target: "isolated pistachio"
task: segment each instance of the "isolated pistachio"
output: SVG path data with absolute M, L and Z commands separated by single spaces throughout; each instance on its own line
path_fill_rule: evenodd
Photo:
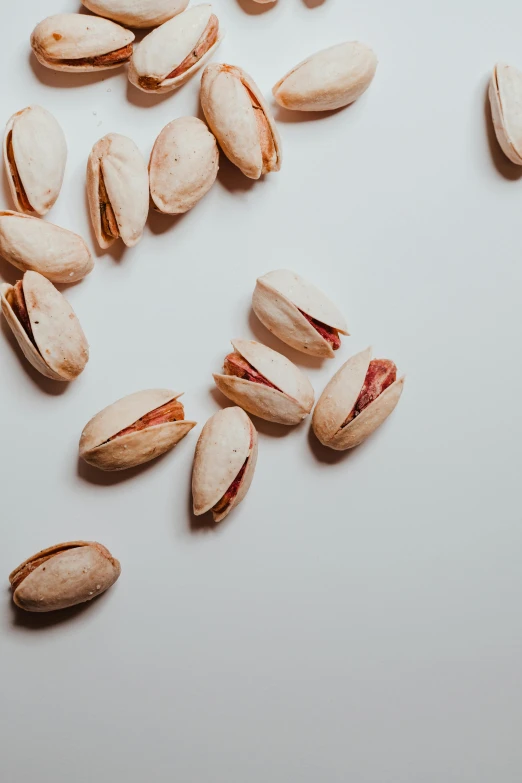
M 82 0 L 83 5 L 97 15 L 107 18 L 124 25 L 136 28 L 145 28 L 158 26 L 185 10 L 188 4 L 188 0 Z
M 82 433 L 79 446 L 80 457 L 90 464 L 105 471 L 115 471 L 122 470 L 146 463 L 171 449 L 195 426 L 197 422 L 184 420 L 184 407 L 177 399 L 183 394 L 165 389 L 154 389 L 137 392 L 121 399 L 104 409 L 88 422 Z
M 211 57 L 224 35 L 217 17 L 213 14 L 211 5 L 206 4 L 192 7 L 152 31 L 136 46 L 130 62 L 128 77 L 132 84 L 146 92 L 162 93 L 174 90 L 183 84 Z
M 489 95 L 491 106 L 493 123 L 498 141 L 505 155 L 515 164 L 522 165 L 522 72 L 513 66 L 502 63 L 497 63 L 494 68 L 489 88 Z
M 251 414 L 272 422 L 288 425 L 299 424 L 310 412 L 314 402 L 314 392 L 309 380 L 291 361 L 281 354 L 260 343 L 248 340 L 232 340 L 235 352 L 225 358 L 223 374 L 214 374 L 214 380 L 219 390 L 235 403 Z
M 83 370 L 89 358 L 88 344 L 79 322 L 70 304 L 51 282 L 37 272 L 29 271 L 14 285 L 3 284 L 0 289 L 2 311 L 19 345 L 28 361 L 43 375 L 54 380 L 63 381 L 73 381 Z
M 273 94 L 277 102 L 284 108 L 303 111 L 317 111 L 334 110 L 352 103 L 366 91 L 374 77 L 377 65 L 377 59 L 374 53 L 367 45 L 357 42 L 347 42 L 330 47 L 315 54 L 300 63 L 284 76 L 273 88 Z
M 68 13 L 50 16 L 38 24 L 31 35 L 31 46 L 38 61 L 46 67 L 57 71 L 80 72 L 103 70 L 116 68 L 128 61 L 132 54 L 132 43 L 135 37 L 133 33 L 107 19 L 83 14 Z
M 294 272 L 287 270 L 277 270 L 266 274 L 258 279 L 253 296 L 253 310 L 266 328 L 288 345 L 304 353 L 315 356 L 333 358 L 335 352 L 341 345 L 339 333 L 348 335 L 345 319 L 333 303 L 317 288 Z
M 155 142 L 149 163 L 150 191 L 155 207 L 161 212 L 169 214 L 182 214 L 191 209 L 209 190 L 215 182 L 219 165 L 219 154 L 216 140 L 202 121 L 194 117 L 182 117 L 171 122 L 162 130 Z
M 7 123 L 3 146 L 5 168 L 12 196 L 17 210 L 32 215 L 45 215 L 54 204 L 61 190 L 67 156 L 67 147 L 64 134 L 60 126 L 52 114 L 40 106 L 32 105 L 14 114 Z
M 119 134 L 111 133 L 99 140 L 94 146 L 89 157 L 87 167 L 87 191 L 93 228 L 98 242 L 101 248 L 108 248 L 119 238 L 129 247 L 136 245 L 141 238 L 148 214 L 149 204 L 149 182 L 146 162 L 134 142 L 130 139 Z
M 350 449 L 360 444 L 379 427 L 395 408 L 403 391 L 404 376 L 397 380 L 397 371 L 394 363 L 387 359 L 371 360 L 372 349 L 368 348 L 350 358 L 331 379 L 324 390 L 315 408 L 312 421 L 314 433 L 322 444 L 336 450 Z
M 227 516 L 230 511 L 244 499 L 252 481 L 257 459 L 257 433 L 247 414 L 240 407 L 230 407 L 216 413 L 206 423 L 199 438 L 196 448 L 192 477 L 193 509 L 196 516 L 212 511 L 215 522 L 219 522 Z
M 0 211 L 0 253 L 7 261 L 23 271 L 30 270 L 38 272 L 54 283 L 72 283 L 81 279 L 91 272 L 94 266 L 92 257 L 83 239 L 75 233 L 33 217 L 15 211 Z
M 278 171 L 281 166 L 282 154 L 279 134 L 267 104 L 255 82 L 240 67 L 224 64 L 211 64 L 206 67 L 202 75 L 200 99 L 205 117 L 221 148 L 230 161 L 240 169 L 245 176 L 258 180 L 262 174 Z
M 48 612 L 63 609 L 92 600 L 112 586 L 117 580 L 121 572 L 120 564 L 105 547 L 96 542 L 80 541 L 73 541 L 60 544 L 38 552 L 15 569 L 9 576 L 14 603 L 21 609 L 31 612 Z

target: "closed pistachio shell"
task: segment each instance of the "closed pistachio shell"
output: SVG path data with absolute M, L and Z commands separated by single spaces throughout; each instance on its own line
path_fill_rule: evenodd
M 253 478 L 257 459 L 257 433 L 246 413 L 238 407 L 231 407 L 220 411 L 209 419 L 202 430 L 196 449 L 193 470 L 192 483 L 194 514 L 201 515 L 211 510 L 215 521 L 219 522 L 227 516 L 230 511 L 242 501 L 248 491 Z
M 149 182 L 146 162 L 134 142 L 130 139 L 119 134 L 111 133 L 99 140 L 94 146 L 88 159 L 87 172 L 87 188 L 92 224 L 99 244 L 103 249 L 110 247 L 118 237 L 129 247 L 136 245 L 142 236 L 149 209 Z
M 41 64 L 53 70 L 71 72 L 86 72 L 116 68 L 128 61 L 132 53 L 132 43 L 135 37 L 133 33 L 107 19 L 83 14 L 68 13 L 51 16 L 38 23 L 31 36 L 31 45 L 35 55 Z
M 333 377 L 324 390 L 315 408 L 312 423 L 314 432 L 322 444 L 336 450 L 346 450 L 357 446 L 361 443 L 379 427 L 395 408 L 402 394 L 405 378 L 401 377 L 392 383 L 347 424 L 345 423 L 358 398 L 366 378 L 373 350 L 369 348 L 350 358 Z
M 191 209 L 209 190 L 215 182 L 219 165 L 219 154 L 216 140 L 202 121 L 194 117 L 183 117 L 170 122 L 161 132 L 156 140 L 150 159 L 149 169 L 151 197 L 157 209 L 161 212 L 169 214 L 182 214 Z
M 7 123 L 3 146 L 5 167 L 12 196 L 17 210 L 32 215 L 45 215 L 54 204 L 60 192 L 63 180 L 67 156 L 67 147 L 63 131 L 53 115 L 42 107 L 34 105 L 26 108 L 13 115 Z
M 224 35 L 217 17 L 213 14 L 211 5 L 205 4 L 192 7 L 161 25 L 146 36 L 135 48 L 129 67 L 128 77 L 132 84 L 146 92 L 164 93 L 176 89 L 186 82 L 195 72 L 205 64 L 219 45 Z
M 225 64 L 211 64 L 206 67 L 202 76 L 200 97 L 202 108 L 209 126 L 225 155 L 249 178 L 258 179 L 264 174 L 277 171 L 281 168 L 282 153 L 279 135 L 267 104 L 258 87 L 248 74 L 239 67 Z
M 79 448 L 80 456 L 88 463 L 105 471 L 115 471 L 134 467 L 154 459 L 172 448 L 195 426 L 196 422 L 185 420 L 183 406 L 177 401 L 181 394 L 167 389 L 154 389 L 137 392 L 121 399 L 106 408 L 91 419 L 82 432 Z
M 121 572 L 120 564 L 105 547 L 96 542 L 74 541 L 54 546 L 39 552 L 20 565 L 9 575 L 14 603 L 21 609 L 31 612 L 48 612 L 63 609 L 89 601 L 104 592 L 116 582 Z
M 253 297 L 253 310 L 266 328 L 287 344 L 299 351 L 315 356 L 333 358 L 334 352 L 340 345 L 339 333 L 348 335 L 347 326 L 344 318 L 335 305 L 316 287 L 292 271 L 286 270 L 276 270 L 258 278 Z
M 489 94 L 493 123 L 498 141 L 505 155 L 515 164 L 522 165 L 522 72 L 513 66 L 502 63 L 498 63 L 494 68 L 489 88 Z
M 82 0 L 83 5 L 97 15 L 107 18 L 124 25 L 136 28 L 146 28 L 158 26 L 185 10 L 188 4 L 188 0 Z
M 238 371 L 244 370 L 241 375 L 226 373 L 213 375 L 215 382 L 220 391 L 235 403 L 251 414 L 272 422 L 288 425 L 299 424 L 310 412 L 314 402 L 314 392 L 309 380 L 291 361 L 281 354 L 260 343 L 248 340 L 233 340 L 232 343 L 237 355 L 245 361 L 238 364 Z M 254 369 L 255 373 L 249 373 L 249 365 Z M 235 370 L 232 362 L 231 371 Z
M 0 211 L 0 253 L 7 261 L 23 271 L 32 270 L 40 273 L 55 283 L 72 283 L 78 281 L 92 271 L 94 264 L 89 250 L 83 239 L 75 233 L 25 214 L 11 211 Z
M 305 111 L 317 111 L 334 110 L 352 103 L 366 91 L 374 77 L 377 65 L 377 59 L 374 53 L 367 45 L 357 42 L 347 42 L 330 47 L 315 54 L 300 63 L 282 78 L 273 88 L 273 94 L 277 102 L 284 108 Z
M 72 308 L 63 295 L 44 277 L 37 272 L 27 271 L 19 285 L 18 296 L 15 298 L 15 286 L 3 284 L 0 289 L 2 311 L 19 345 L 28 361 L 41 373 L 52 380 L 65 381 L 72 381 L 82 372 L 89 358 L 88 344 L 80 324 Z

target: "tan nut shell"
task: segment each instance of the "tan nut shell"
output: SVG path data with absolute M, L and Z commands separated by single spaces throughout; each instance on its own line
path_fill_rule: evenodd
M 214 380 L 219 390 L 235 403 L 251 414 L 272 422 L 287 425 L 298 425 L 311 411 L 314 401 L 313 387 L 305 374 L 283 355 L 258 342 L 246 340 L 233 340 L 232 344 L 235 350 L 260 373 L 278 388 L 276 389 L 231 375 L 221 374 L 214 374 Z
M 298 310 L 301 310 L 320 322 L 338 330 L 342 334 L 348 335 L 345 319 L 334 304 L 316 287 L 295 273 L 289 270 L 276 270 L 266 274 L 258 279 L 253 296 L 253 310 L 266 328 L 287 344 L 299 351 L 315 356 L 333 358 L 334 352 L 332 347 L 307 320 Z
M 239 67 L 225 64 L 211 64 L 205 68 L 201 82 L 200 100 L 205 117 L 223 152 L 248 178 L 257 179 L 263 174 L 280 170 L 282 159 L 281 144 L 278 131 L 268 106 L 258 87 L 248 74 Z M 266 118 L 275 145 L 275 156 L 268 165 L 263 162 L 260 136 L 256 114 L 252 105 L 251 94 L 255 98 Z
M 105 136 L 95 144 L 88 159 L 87 170 L 87 191 L 93 228 L 100 247 L 106 249 L 114 243 L 117 239 L 105 235 L 102 229 L 99 194 L 100 176 L 101 171 L 107 193 L 118 227 L 120 237 L 126 246 L 131 247 L 137 244 L 142 236 L 149 209 L 149 183 L 147 165 L 140 151 L 132 140 L 120 134 L 111 133 Z
M 497 63 L 494 68 L 489 88 L 489 95 L 491 106 L 493 123 L 498 141 L 505 155 L 515 164 L 522 165 L 522 72 L 515 67 L 501 63 Z
M 33 345 L 13 311 L 6 297 L 12 286 L 5 284 L 0 287 L 1 303 L 2 311 L 19 345 L 28 361 L 41 373 L 52 380 L 63 381 L 72 381 L 81 374 L 89 358 L 89 347 L 81 326 L 70 304 L 60 292 L 44 276 L 28 270 L 23 277 L 23 291 L 33 334 L 38 350 Z
M 385 390 L 356 417 L 347 426 L 341 427 L 350 413 L 361 391 L 372 356 L 371 347 L 350 358 L 333 377 L 325 388 L 315 408 L 312 421 L 314 433 L 322 444 L 336 450 L 346 450 L 357 446 L 361 443 L 379 427 L 395 408 L 403 391 L 405 376 L 397 380 Z
M 357 42 L 346 42 L 323 50 L 302 61 L 281 79 L 273 88 L 273 95 L 279 104 L 288 109 L 304 111 L 317 111 L 334 110 L 352 103 L 366 91 L 374 77 L 377 65 L 377 59 L 374 53 L 367 45 Z
M 185 10 L 188 4 L 188 0 L 82 0 L 83 5 L 97 15 L 107 18 L 124 25 L 136 28 L 145 28 L 158 26 Z
M 33 215 L 45 215 L 57 200 L 62 186 L 67 156 L 67 147 L 65 137 L 60 125 L 51 113 L 39 106 L 32 105 L 14 114 L 7 123 L 3 146 L 5 168 L 12 196 L 17 210 Z M 13 152 L 16 167 L 31 209 L 26 210 L 18 195 L 14 179 L 12 175 L 8 155 L 8 140 L 11 133 Z
M 66 608 L 89 601 L 104 592 L 116 582 L 121 572 L 120 564 L 105 547 L 96 542 L 74 541 L 57 545 L 41 551 L 24 562 L 10 574 L 9 579 L 14 589 L 13 594 L 13 602 L 23 610 L 31 612 L 47 612 Z M 19 581 L 18 587 L 13 586 Z M 40 564 L 34 567 L 39 560 Z
M 75 233 L 25 214 L 11 211 L 0 211 L 0 253 L 7 261 L 23 271 L 32 270 L 40 273 L 55 283 L 72 283 L 78 281 L 92 271 L 94 264 L 89 250 L 83 239 Z
M 227 508 L 221 513 L 213 512 L 214 521 L 218 522 L 225 518 L 245 497 L 251 484 L 257 460 L 257 433 L 247 414 L 240 407 L 230 407 L 216 413 L 206 423 L 199 438 L 196 448 L 192 479 L 193 504 L 194 514 L 198 516 L 207 512 L 219 502 L 234 481 L 248 457 L 248 463 L 238 493 Z
M 202 4 L 190 8 L 149 33 L 135 48 L 129 66 L 128 77 L 131 83 L 145 92 L 165 93 L 176 89 L 182 85 L 209 60 L 223 39 L 224 33 L 220 24 L 217 42 L 189 69 L 176 77 L 169 79 L 165 78 L 180 65 L 195 47 L 206 28 L 213 12 L 210 4 Z M 144 86 L 139 80 L 144 78 L 153 79 L 155 83 L 153 87 Z
M 146 414 L 180 397 L 182 393 L 164 389 L 152 389 L 134 393 L 117 401 L 104 409 L 91 419 L 85 427 L 82 433 L 79 446 L 80 457 L 90 464 L 105 471 L 115 471 L 122 470 L 146 463 L 171 449 L 195 426 L 196 422 L 184 420 L 150 426 L 140 431 L 118 437 L 113 441 L 107 440 L 133 424 Z
M 151 197 L 158 211 L 169 214 L 182 214 L 191 209 L 210 189 L 215 182 L 219 166 L 219 153 L 216 140 L 202 121 L 194 117 L 182 117 L 171 122 L 162 130 L 155 142 L 150 159 L 149 169 Z

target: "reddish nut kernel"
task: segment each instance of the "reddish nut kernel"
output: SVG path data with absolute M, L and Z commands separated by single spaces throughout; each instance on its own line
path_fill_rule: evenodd
M 391 360 L 383 359 L 377 359 L 370 362 L 362 389 L 352 410 L 342 426 L 345 427 L 355 418 L 387 388 L 396 381 L 397 373 L 397 369 L 395 364 Z
M 206 28 L 193 49 L 190 53 L 165 79 L 173 79 L 186 72 L 198 62 L 209 50 L 216 42 L 218 38 L 219 28 L 219 22 L 216 16 L 212 13 Z
M 130 426 L 118 432 L 105 442 L 108 442 L 120 437 L 140 431 L 149 427 L 156 426 L 161 424 L 184 420 L 184 409 L 182 404 L 176 400 L 171 401 L 146 414 Z
M 247 459 L 236 477 L 224 495 L 212 509 L 213 512 L 220 514 L 229 506 L 238 493 L 240 486 L 248 464 L 248 459 Z
M 7 295 L 7 300 L 16 317 L 22 326 L 31 342 L 36 346 L 27 308 L 23 287 L 23 281 L 19 280 L 12 288 Z
M 75 59 L 62 59 L 57 61 L 64 65 L 77 66 L 90 65 L 95 66 L 116 65 L 121 63 L 122 64 L 129 60 L 133 52 L 133 44 L 131 43 L 117 50 L 100 55 L 90 57 Z
M 319 333 L 323 338 L 332 345 L 333 350 L 338 350 L 342 344 L 337 330 L 313 318 L 298 308 L 300 312 Z
M 254 383 L 265 385 L 271 388 L 277 389 L 277 387 L 269 381 L 262 375 L 248 362 L 238 353 L 231 353 L 225 358 L 224 367 L 224 371 L 225 375 L 232 375 Z
M 102 231 L 106 238 L 111 239 L 117 239 L 120 234 L 115 215 L 111 205 L 105 185 L 102 172 L 100 167 L 99 178 L 99 203 Z
M 6 146 L 6 153 L 10 172 L 18 198 L 20 205 L 24 211 L 32 211 L 32 207 L 28 198 L 20 176 L 18 170 L 15 159 L 13 145 L 13 135 L 12 131 L 9 131 Z

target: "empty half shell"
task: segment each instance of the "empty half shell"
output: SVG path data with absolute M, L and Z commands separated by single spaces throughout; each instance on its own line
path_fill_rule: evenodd
M 313 416 L 313 429 L 317 437 L 322 444 L 336 450 L 346 450 L 359 445 L 380 426 L 395 408 L 403 391 L 404 377 L 398 379 L 395 364 L 389 360 L 371 360 L 372 349 L 368 348 L 350 358 L 333 377 L 324 390 L 316 406 Z
M 287 344 L 297 350 L 314 356 L 332 358 L 341 343 L 339 334 L 348 335 L 347 326 L 344 318 L 335 305 L 316 287 L 292 271 L 286 270 L 276 270 L 258 278 L 253 297 L 253 310 L 266 328 Z
M 188 4 L 188 0 L 82 0 L 83 5 L 97 15 L 107 18 L 124 25 L 136 28 L 145 28 L 158 26 L 185 10 Z
M 257 460 L 257 433 L 247 414 L 241 408 L 231 407 L 220 411 L 210 418 L 204 426 L 197 444 L 193 468 L 192 485 L 194 514 L 198 516 L 212 511 L 215 522 L 220 522 L 243 500 L 251 484 Z
M 52 113 L 37 105 L 28 107 L 13 115 L 7 123 L 3 146 L 5 168 L 12 196 L 17 210 L 32 215 L 45 215 L 57 200 L 62 186 L 67 156 L 67 147 L 64 133 Z
M 522 165 L 522 72 L 513 66 L 502 63 L 498 63 L 494 68 L 489 88 L 489 94 L 493 123 L 498 141 L 505 155 L 515 164 Z
M 235 403 L 248 412 L 271 422 L 288 425 L 295 425 L 301 422 L 311 411 L 314 401 L 314 391 L 306 375 L 289 360 L 281 354 L 260 343 L 248 340 L 232 340 L 235 352 L 227 356 L 224 363 L 224 372 L 213 376 L 219 390 Z
M 121 399 L 104 409 L 88 422 L 82 433 L 79 446 L 80 457 L 90 464 L 105 471 L 115 471 L 134 467 L 149 461 L 168 451 L 187 435 L 197 422 L 185 420 L 184 407 L 178 400 L 182 393 L 164 389 L 154 389 L 137 392 Z

